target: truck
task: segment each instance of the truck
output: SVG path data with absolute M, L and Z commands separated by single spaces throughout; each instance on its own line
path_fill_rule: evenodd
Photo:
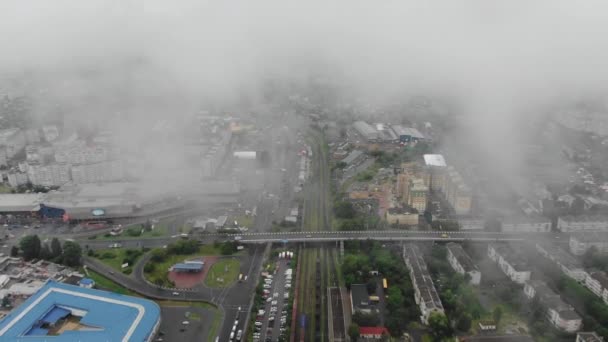
M 243 278 L 243 274 L 241 274 L 243 273 L 239 274 L 238 281 L 241 282 L 242 282 Z

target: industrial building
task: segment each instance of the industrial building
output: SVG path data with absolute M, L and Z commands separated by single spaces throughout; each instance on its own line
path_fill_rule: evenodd
M 536 246 L 537 251 L 547 258 L 554 262 L 564 274 L 579 282 L 584 281 L 587 276 L 587 273 L 579 261 L 567 252 L 554 244 L 548 243 L 537 243 Z
M 375 310 L 375 306 L 371 303 L 370 297 L 368 293 L 366 284 L 352 284 L 350 289 L 351 303 L 351 313 L 359 312 L 363 313 L 368 314 Z
M 0 339 L 8 341 L 30 341 L 34 342 L 57 341 L 85 341 L 89 342 L 128 341 L 145 342 L 152 341 L 160 325 L 160 309 L 157 304 L 149 300 L 65 284 L 52 281 L 48 281 L 41 289 L 6 316 L 0 323 Z
M 401 125 L 392 125 L 391 128 L 398 139 L 400 143 L 418 142 L 419 141 L 424 140 L 424 136 L 415 128 L 405 127 Z
M 479 285 L 481 278 L 481 274 L 477 266 L 473 262 L 469 255 L 465 252 L 461 245 L 456 243 L 451 242 L 446 245 L 447 249 L 447 257 L 448 261 L 454 270 L 458 273 L 463 275 L 467 274 L 469 277 L 469 283 L 473 285 Z
M 594 247 L 598 252 L 603 253 L 608 253 L 608 232 L 586 232 L 584 233 L 575 233 L 571 234 L 570 238 L 569 243 L 570 252 L 575 255 L 580 256 L 586 253 L 590 248 Z
M 582 327 L 582 318 L 574 311 L 573 307 L 564 302 L 560 297 L 543 282 L 538 280 L 534 280 L 526 283 L 524 287 L 524 293 L 528 299 L 538 298 L 540 304 L 546 311 L 546 316 L 550 323 L 556 328 L 569 333 L 577 332 Z
M 520 253 L 517 253 L 505 245 L 490 244 L 488 247 L 488 255 L 492 261 L 496 262 L 505 275 L 512 281 L 519 284 L 524 284 L 530 279 L 531 273 L 530 269 L 525 260 Z
M 406 244 L 403 249 L 403 257 L 410 274 L 415 293 L 415 300 L 419 307 L 421 314 L 420 320 L 425 324 L 428 324 L 428 320 L 431 314 L 435 312 L 445 314 L 441 301 L 433 282 L 427 266 L 419 249 L 415 244 Z
M 365 139 L 369 142 L 371 142 L 378 141 L 380 137 L 378 131 L 373 127 L 364 121 L 357 121 L 353 123 L 353 127 L 357 132 L 359 134 Z

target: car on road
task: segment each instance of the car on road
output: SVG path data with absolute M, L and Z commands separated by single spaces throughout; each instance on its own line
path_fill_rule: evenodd
M 110 244 L 109 247 L 110 248 L 120 248 L 123 246 L 119 243 L 112 243 L 114 244 Z
M 268 289 L 272 288 L 270 287 L 272 286 L 268 284 L 264 284 L 263 287 L 263 288 Z
M 448 234 L 444 233 L 440 235 L 442 236 L 440 237 L 444 238 L 448 238 L 449 237 Z
M 173 292 L 172 295 L 174 296 L 178 296 L 181 294 L 178 292 Z
M 234 239 L 236 241 L 242 240 L 242 237 L 240 236 L 235 236 Z
M 308 238 L 312 238 L 312 235 L 310 234 L 308 234 L 304 237 Z
M 253 323 L 257 326 L 262 326 L 263 324 L 263 323 L 258 321 L 258 322 Z
M 271 305 L 277 305 L 278 303 L 278 301 L 277 300 L 273 300 L 271 303 Z

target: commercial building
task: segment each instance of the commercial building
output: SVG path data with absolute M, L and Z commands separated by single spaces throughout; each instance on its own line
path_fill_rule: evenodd
M 564 274 L 579 282 L 584 281 L 587 276 L 587 273 L 579 261 L 567 252 L 559 247 L 551 243 L 537 243 L 536 248 L 538 252 L 555 263 Z
M 603 342 L 604 340 L 603 338 L 599 336 L 596 332 L 578 332 L 577 335 L 575 342 Z
M 447 249 L 447 257 L 448 261 L 454 270 L 458 273 L 463 275 L 467 274 L 469 277 L 469 283 L 473 285 L 479 285 L 481 278 L 481 274 L 477 266 L 473 262 L 469 255 L 465 252 L 461 245 L 456 243 L 451 242 L 446 245 Z
M 556 328 L 569 333 L 577 332 L 581 328 L 582 322 L 582 318 L 575 312 L 573 308 L 562 300 L 559 295 L 550 289 L 543 281 L 534 280 L 526 283 L 524 287 L 524 293 L 528 299 L 538 298 L 540 304 L 546 311 L 546 316 L 550 323 Z
M 453 166 L 447 166 L 445 177 L 445 187 L 443 191 L 446 200 L 454 210 L 457 215 L 466 215 L 471 212 L 472 202 L 472 191 L 470 187 L 466 185 L 463 179 Z
M 415 300 L 419 307 L 421 314 L 420 320 L 425 324 L 428 324 L 428 319 L 432 313 L 437 312 L 435 313 L 445 314 L 441 301 L 433 283 L 432 279 L 427 266 L 419 249 L 416 245 L 410 244 L 406 244 L 403 249 L 403 257 L 410 274 L 410 275 L 415 292 Z
M 389 208 L 386 213 L 386 219 L 389 224 L 404 225 L 418 225 L 419 221 L 419 214 L 417 210 L 413 208 L 401 207 L 399 208 Z
M 426 210 L 428 199 L 428 187 L 421 178 L 414 178 L 409 180 L 408 194 L 407 205 L 417 210 L 422 213 Z
M 139 298 L 49 281 L 37 292 L 5 317 L 0 323 L 0 339 L 13 341 L 24 340 L 35 342 L 50 341 L 85 341 L 90 342 L 125 341 L 140 341 L 145 342 L 152 341 L 160 325 L 160 309 L 158 305 L 151 301 Z
M 7 215 L 5 214 L 21 215 L 25 215 L 30 216 L 34 214 L 39 211 L 41 201 L 43 197 L 43 194 L 33 194 L 0 194 L 0 214 Z
M 490 244 L 488 247 L 488 255 L 490 259 L 497 263 L 505 275 L 512 281 L 519 284 L 525 284 L 529 279 L 530 281 L 531 272 L 525 260 L 520 253 L 517 253 L 507 246 L 503 245 Z
M 200 261 L 184 261 L 186 262 L 176 264 L 171 267 L 170 271 L 186 273 L 197 273 L 202 271 L 204 267 L 204 262 Z
M 608 231 L 608 217 L 606 216 L 596 215 L 598 216 L 567 216 L 559 217 L 557 224 L 557 229 L 563 232 L 591 231 Z
M 605 272 L 599 271 L 594 272 L 589 272 L 586 277 L 584 283 L 585 287 L 586 287 L 597 296 L 601 298 L 604 302 L 604 303 L 608 304 L 608 276 Z
M 443 156 L 439 154 L 426 154 L 423 156 L 425 164 L 425 183 L 431 191 L 440 191 L 444 192 L 446 181 L 447 165 L 445 160 Z
M 575 255 L 580 256 L 584 254 L 591 248 L 595 248 L 598 252 L 603 253 L 608 253 L 608 232 L 587 232 L 583 233 L 574 233 L 570 235 L 569 244 L 570 252 Z
M 357 121 L 353 123 L 353 128 L 365 139 L 369 142 L 371 142 L 379 140 L 379 134 L 377 130 L 375 128 L 368 124 L 364 121 Z

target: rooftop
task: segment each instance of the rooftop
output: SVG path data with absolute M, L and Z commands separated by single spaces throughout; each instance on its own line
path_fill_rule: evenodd
M 477 266 L 473 262 L 469 255 L 465 252 L 461 245 L 453 242 L 449 242 L 446 246 L 449 251 L 453 254 L 463 268 L 464 268 L 465 272 L 476 271 L 478 270 Z
M 603 243 L 608 242 L 608 232 L 576 232 L 571 235 L 571 239 L 574 239 L 580 242 L 590 242 Z
M 360 327 L 359 329 L 360 335 L 381 335 L 386 334 L 384 335 L 389 335 L 387 328 L 383 327 Z
M 420 293 L 422 300 L 424 300 L 426 307 L 431 309 L 433 308 L 443 310 L 442 304 L 438 294 L 435 288 L 429 271 L 420 251 L 416 245 L 410 244 L 404 245 L 404 256 L 409 262 L 410 270 L 414 283 Z
M 351 293 L 352 303 L 354 308 L 366 308 L 369 304 L 369 295 L 367 291 L 367 287 L 366 284 L 351 284 Z
M 0 212 L 8 212 L 31 211 L 36 211 L 39 209 L 39 205 L 43 197 L 43 194 L 0 194 Z
M 589 276 L 598 282 L 599 282 L 603 289 L 604 288 L 608 288 L 608 276 L 605 272 L 599 271 L 595 272 L 593 272 L 589 273 Z
M 577 342 L 580 338 L 581 341 L 586 342 L 603 342 L 603 340 L 597 333 L 593 332 L 581 332 L 577 333 Z
M 425 154 L 424 157 L 425 164 L 428 166 L 441 167 L 445 167 L 447 166 L 446 162 L 444 158 L 441 154 Z
M 97 290 L 48 281 L 39 291 L 10 313 L 0 323 L 0 339 L 14 341 L 25 340 L 33 342 L 49 341 L 51 332 L 53 341 L 86 341 L 90 342 L 123 341 L 146 341 L 154 330 L 160 318 L 160 310 L 157 304 L 148 300 Z M 58 322 L 64 323 L 58 330 Z
M 341 161 L 347 164 L 351 164 L 352 163 L 363 154 L 363 152 L 359 150 L 354 150 L 352 151 Z
M 535 342 L 530 336 L 518 335 L 503 335 L 501 336 L 477 336 L 465 337 L 464 340 L 466 342 Z

